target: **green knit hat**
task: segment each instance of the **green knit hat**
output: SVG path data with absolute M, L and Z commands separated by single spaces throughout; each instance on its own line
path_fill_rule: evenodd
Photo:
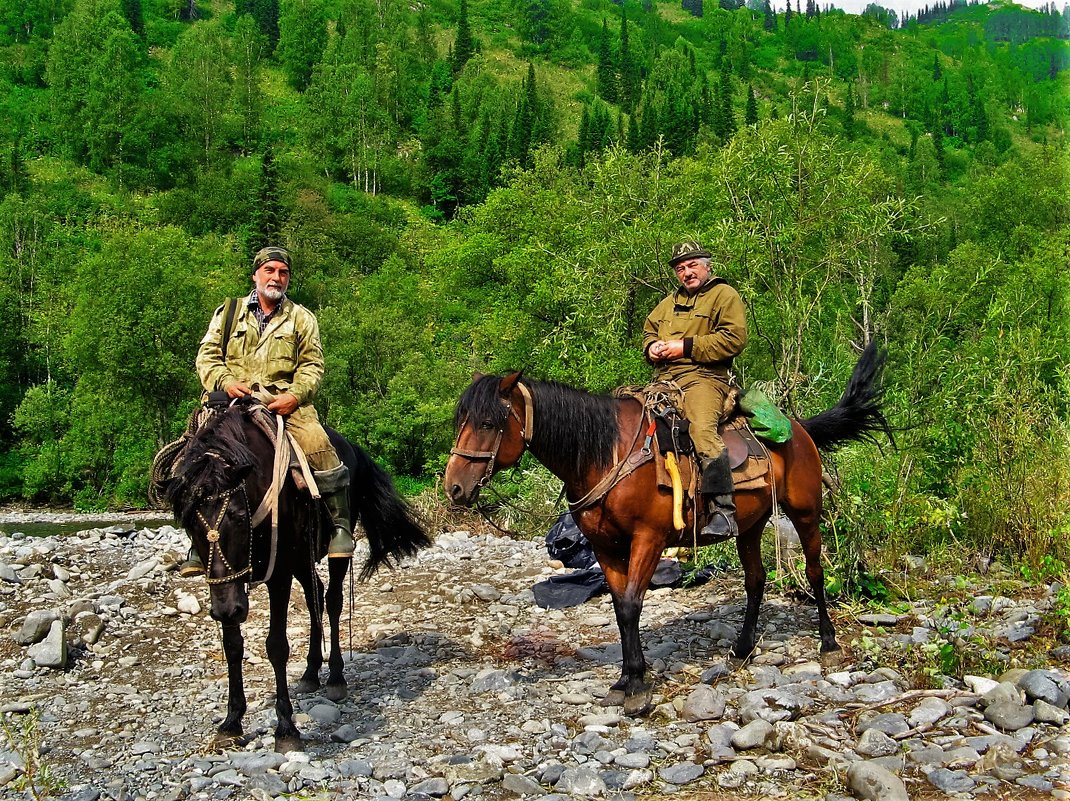
M 284 263 L 288 268 L 292 266 L 290 253 L 285 248 L 273 246 L 269 246 L 261 249 L 255 254 L 252 264 L 252 272 L 256 272 L 263 264 L 269 261 L 279 261 Z
M 696 241 L 685 241 L 673 245 L 671 257 L 669 261 L 670 267 L 674 267 L 679 263 L 692 259 L 699 258 L 711 258 L 711 254 L 706 250 Z

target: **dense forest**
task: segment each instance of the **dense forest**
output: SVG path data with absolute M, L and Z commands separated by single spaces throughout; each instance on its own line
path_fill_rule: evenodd
M 673 240 L 699 238 L 715 255 L 716 269 L 740 290 L 750 314 L 751 343 L 737 365 L 744 384 L 762 384 L 796 415 L 834 404 L 862 344 L 875 338 L 888 347 L 887 401 L 897 447 L 854 447 L 836 455 L 827 536 L 834 553 L 938 551 L 953 545 L 1049 564 L 1070 559 L 1070 207 L 1067 141 L 1070 8 L 938 3 L 904 19 L 875 3 L 859 16 L 813 3 L 591 0 L 0 0 L 0 362 L 0 500 L 97 506 L 144 506 L 152 454 L 179 434 L 200 395 L 192 360 L 210 315 L 223 298 L 248 292 L 250 254 L 267 242 L 286 244 L 295 256 L 292 296 L 319 315 L 328 370 L 317 405 L 328 422 L 367 448 L 413 490 L 432 485 L 450 448 L 452 408 L 472 372 L 514 369 L 600 391 L 648 377 L 638 349 L 643 318 L 673 282 L 665 261 Z M 545 475 L 526 469 L 504 491 L 532 498 L 547 493 Z

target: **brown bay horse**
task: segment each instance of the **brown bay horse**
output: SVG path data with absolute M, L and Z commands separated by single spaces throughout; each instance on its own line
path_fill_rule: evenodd
M 315 566 L 326 553 L 326 537 L 334 530 L 319 503 L 297 487 L 288 471 L 279 493 L 276 533 L 273 537 L 270 517 L 253 526 L 253 516 L 272 483 L 274 444 L 264 430 L 251 419 L 260 401 L 241 399 L 215 414 L 190 440 L 175 473 L 162 488 L 176 516 L 190 535 L 208 571 L 212 618 L 220 622 L 228 673 L 227 713 L 218 730 L 226 738 L 240 735 L 247 706 L 242 673 L 244 642 L 240 627 L 249 614 L 251 584 L 266 583 L 271 612 L 265 648 L 275 677 L 276 749 L 287 749 L 301 736 L 295 725 L 286 672 L 290 648 L 287 636 L 287 614 L 293 579 L 302 586 L 310 620 L 310 638 L 305 670 L 294 690 L 307 693 L 320 687 L 319 671 L 322 665 L 323 610 L 331 623 L 326 694 L 332 700 L 341 700 L 347 693 L 339 634 L 344 582 L 351 560 L 329 559 L 327 594 Z M 363 579 L 379 568 L 411 555 L 431 543 L 408 504 L 399 496 L 388 474 L 361 449 L 327 428 L 337 452 L 350 471 L 350 509 L 367 534 L 369 553 L 360 575 Z
M 459 401 L 454 415 L 458 439 L 445 469 L 444 486 L 452 502 L 471 506 L 494 473 L 517 463 L 526 449 L 563 482 L 567 499 L 573 504 L 586 496 L 604 477 L 644 443 L 639 431 L 646 425 L 642 406 L 637 400 L 596 395 L 555 382 L 535 381 L 514 373 L 505 377 L 476 376 Z M 747 603 L 743 625 L 733 650 L 739 658 L 752 653 L 766 578 L 761 558 L 761 535 L 772 514 L 774 499 L 797 528 L 804 554 L 806 576 L 817 605 L 822 653 L 839 649 L 826 604 L 821 558 L 822 466 L 819 449 L 830 450 L 849 441 L 874 440 L 877 432 L 892 433 L 881 409 L 881 375 L 886 355 L 871 344 L 861 355 L 839 404 L 811 418 L 792 421 L 792 438 L 782 445 L 769 445 L 772 485 L 735 493 L 740 534 L 735 544 L 744 570 Z M 623 659 L 621 678 L 613 684 L 606 703 L 623 705 L 627 715 L 648 712 L 652 690 L 645 680 L 646 665 L 640 642 L 639 623 L 645 593 L 665 547 L 692 544 L 693 508 L 685 503 L 685 529 L 674 531 L 671 491 L 657 486 L 655 463 L 648 461 L 617 484 L 596 503 L 573 513 L 578 525 L 592 545 L 609 587 L 621 640 Z

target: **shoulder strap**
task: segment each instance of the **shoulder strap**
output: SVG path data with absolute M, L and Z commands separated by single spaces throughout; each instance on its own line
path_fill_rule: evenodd
M 229 341 L 233 333 L 237 307 L 240 301 L 240 298 L 229 298 L 224 312 L 224 319 L 222 333 L 221 351 L 223 361 L 226 361 L 228 347 Z

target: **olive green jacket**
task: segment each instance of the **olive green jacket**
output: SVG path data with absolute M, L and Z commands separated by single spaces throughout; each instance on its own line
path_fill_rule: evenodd
M 657 363 L 656 379 L 675 379 L 692 372 L 725 377 L 734 359 L 744 348 L 747 341 L 746 315 L 743 303 L 738 293 L 721 278 L 712 278 L 692 296 L 682 286 L 664 298 L 645 320 L 643 350 L 649 361 L 649 347 L 658 340 L 684 340 L 684 356 L 677 360 Z
M 225 304 L 216 309 L 207 332 L 201 341 L 196 360 L 196 370 L 206 391 L 222 390 L 228 383 L 239 381 L 252 387 L 254 383 L 274 394 L 289 392 L 296 396 L 300 405 L 310 404 L 319 388 L 325 368 L 317 320 L 310 311 L 285 297 L 261 335 L 255 315 L 249 310 L 246 298 L 239 301 L 225 362 L 222 356 L 223 321 Z

